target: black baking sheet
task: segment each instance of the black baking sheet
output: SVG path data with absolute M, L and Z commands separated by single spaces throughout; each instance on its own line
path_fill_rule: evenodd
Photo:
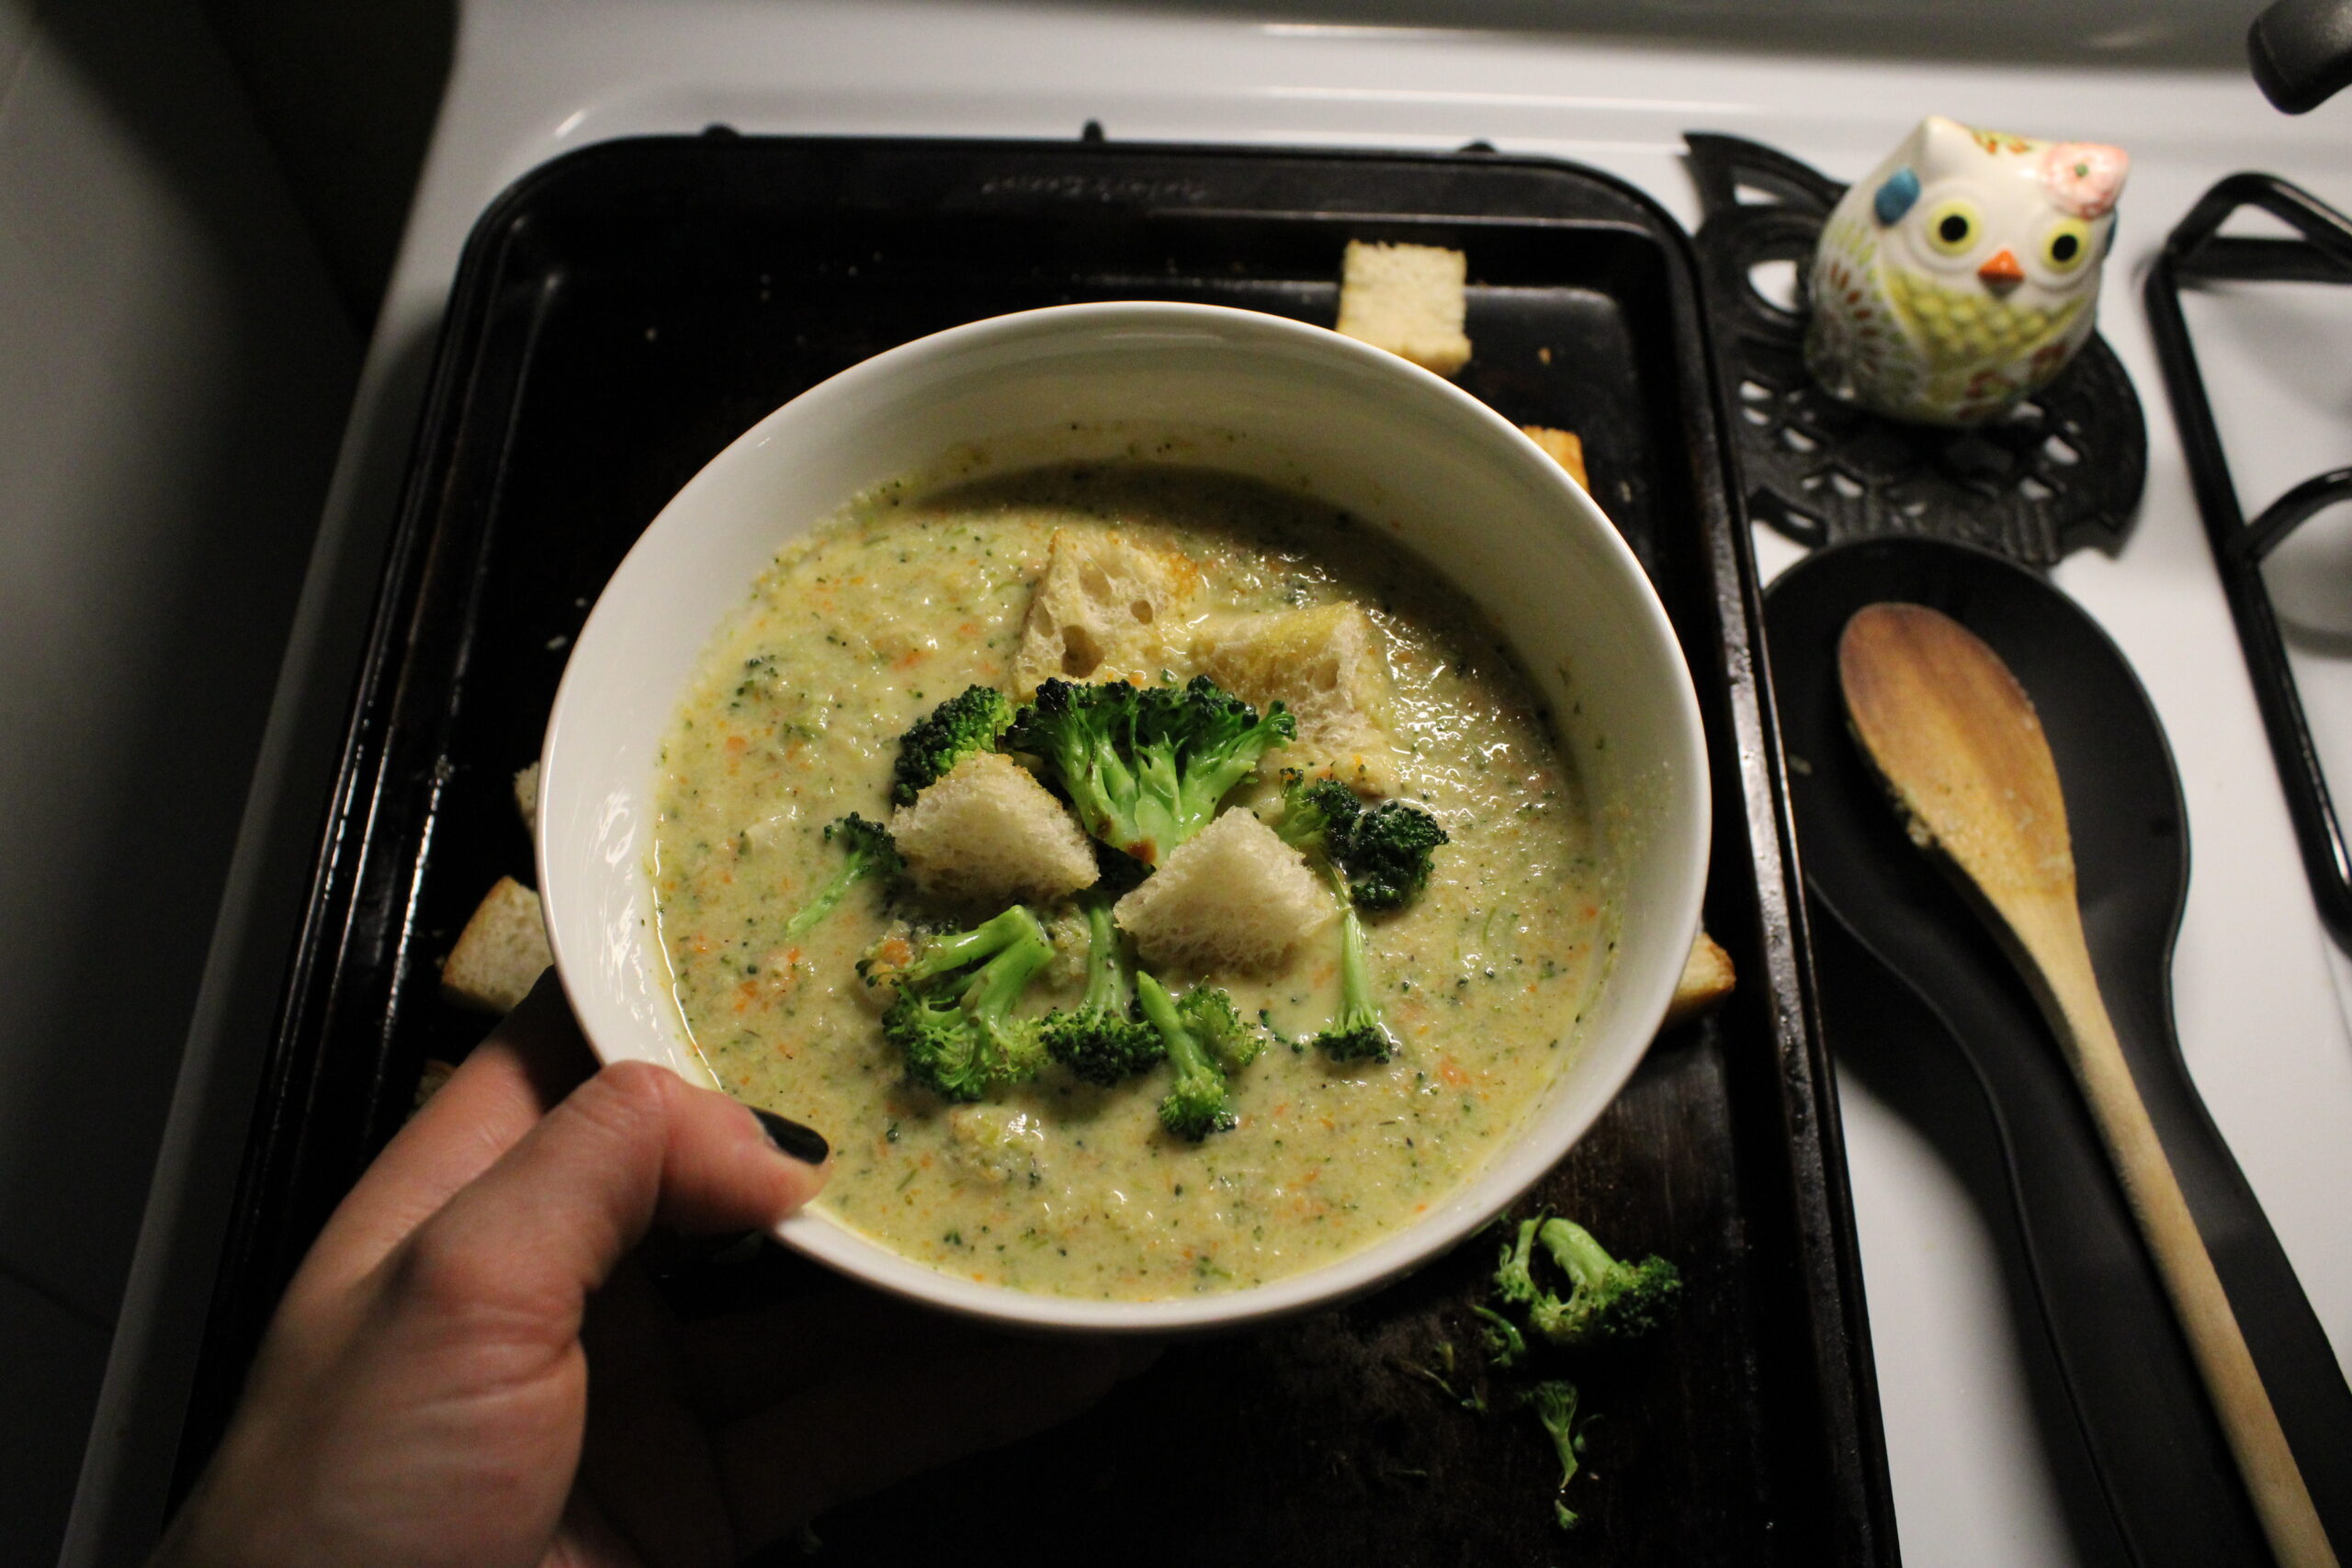
M 327 1213 L 406 1112 L 423 1061 L 460 1056 L 484 1027 L 436 998 L 437 962 L 489 884 L 530 863 L 508 778 L 533 757 L 571 635 L 641 527 L 710 457 L 765 412 L 827 376 L 898 343 L 972 319 L 1063 301 L 1141 298 L 1211 301 L 1330 323 L 1348 239 L 1408 239 L 1467 251 L 1474 358 L 1460 382 L 1511 419 L 1579 432 L 1598 497 L 1652 574 L 1690 657 L 1714 758 L 1716 828 L 1706 919 L 1742 975 L 1724 1011 L 1664 1036 L 1623 1094 L 1537 1192 L 1616 1244 L 1676 1258 L 1689 1286 L 1669 1330 L 1581 1375 L 1594 1426 L 1573 1536 L 1552 1522 L 1555 1462 L 1529 1415 L 1469 1415 L 1414 1371 L 1452 1342 L 1476 1366 L 1475 1300 L 1495 1250 L 1483 1239 L 1364 1302 L 1242 1336 L 1184 1344 L 1075 1425 L 978 1460 L 822 1521 L 821 1557 L 841 1562 L 1075 1562 L 1323 1563 L 1880 1564 L 1896 1554 L 1831 1078 L 1816 1024 L 1770 694 L 1756 682 L 1758 598 L 1683 235 L 1639 192 L 1590 170 L 1478 152 L 1429 156 L 1048 143 L 748 139 L 718 132 L 599 145 L 526 175 L 480 220 L 456 285 L 244 1168 L 180 1458 L 182 1487 L 209 1455 L 276 1296 Z M 1012 1539 L 967 1528 L 1041 1473 L 1064 1478 Z M 815 1266 L 773 1251 L 718 1293 L 802 1289 Z M 1166 1500 L 1188 1491 L 1219 1506 L 1175 1512 Z M 688 1303 L 711 1292 L 690 1276 L 672 1287 Z

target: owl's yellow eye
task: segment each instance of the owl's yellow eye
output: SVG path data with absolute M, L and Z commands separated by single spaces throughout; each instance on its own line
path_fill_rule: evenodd
M 1925 215 L 1924 231 L 1928 243 L 1938 253 L 1950 256 L 1962 255 L 1976 244 L 1983 229 L 1982 217 L 1975 204 L 1964 198 L 1953 197 L 1938 203 Z
M 2080 268 L 2089 258 L 2093 250 L 2090 225 L 2082 220 L 2068 219 L 2053 226 L 2041 241 L 2041 260 L 2050 270 L 2061 274 L 2069 274 Z

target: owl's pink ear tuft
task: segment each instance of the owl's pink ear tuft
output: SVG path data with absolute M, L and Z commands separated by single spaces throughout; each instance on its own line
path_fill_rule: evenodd
M 2076 217 L 2092 220 L 2103 216 L 2113 209 L 2128 174 L 2131 160 L 2121 149 L 2103 144 L 2064 141 L 2051 146 L 2044 154 L 2041 174 L 2046 191 L 2058 206 Z

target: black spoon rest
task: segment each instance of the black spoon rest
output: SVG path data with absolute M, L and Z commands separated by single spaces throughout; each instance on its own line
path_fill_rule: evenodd
M 2188 883 L 2187 824 L 2177 775 L 2159 720 L 2121 653 L 2081 608 L 2035 575 L 1988 552 L 1938 541 L 1882 538 L 1825 549 L 1788 570 L 1766 594 L 1766 625 L 1804 869 L 1813 898 L 1909 987 L 1958 1042 L 1987 1099 L 2003 1145 L 2014 1216 L 2063 1380 L 2118 1531 L 2140 1565 L 2263 1563 L 2271 1561 L 2188 1350 L 2068 1069 L 2021 979 L 1943 876 L 1909 840 L 1848 731 L 1834 652 L 1846 619 L 1867 604 L 1892 599 L 1929 604 L 1968 626 L 2007 662 L 2037 706 L 2065 791 L 2086 929 L 2101 988 L 2132 1073 L 2206 1242 L 2319 1511 L 2341 1555 L 2352 1556 L 2352 1393 L 2265 1216 L 2190 1082 L 2173 1028 L 2169 964 Z

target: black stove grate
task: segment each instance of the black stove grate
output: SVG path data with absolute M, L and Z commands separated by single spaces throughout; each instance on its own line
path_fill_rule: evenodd
M 2127 533 L 2145 480 L 2146 442 L 2141 406 L 2126 373 L 2102 338 L 2095 336 L 2055 381 L 2005 419 L 1971 431 L 1934 428 L 1893 421 L 1837 400 L 1816 383 L 1803 364 L 1803 279 L 1823 222 L 1846 187 L 1777 150 L 1735 137 L 1693 132 L 1686 138 L 1705 219 L 1696 239 L 1720 376 L 1736 395 L 1735 436 L 1750 515 L 1808 547 L 1888 535 L 1926 536 L 1975 545 L 2041 569 L 2086 544 L 2114 548 Z M 1795 309 L 1766 297 L 1754 277 L 1768 264 L 1794 264 L 1798 290 Z M 1742 200 L 1743 190 L 1775 199 Z
M 2315 901 L 2336 943 L 2352 953 L 2352 859 L 2306 716 L 2262 569 L 2267 556 L 2310 517 L 2352 496 L 2352 468 L 2330 470 L 2288 491 L 2249 524 L 2232 476 L 2179 299 L 2183 287 L 2237 282 L 2312 282 L 2352 284 L 2352 220 L 2291 184 L 2264 174 L 2243 173 L 2227 176 L 2206 193 L 2170 233 L 2146 281 L 2144 301 L 2200 513 L 2243 648 Z M 2247 207 L 2270 214 L 2295 231 L 2296 238 L 2223 237 L 2218 231 Z

